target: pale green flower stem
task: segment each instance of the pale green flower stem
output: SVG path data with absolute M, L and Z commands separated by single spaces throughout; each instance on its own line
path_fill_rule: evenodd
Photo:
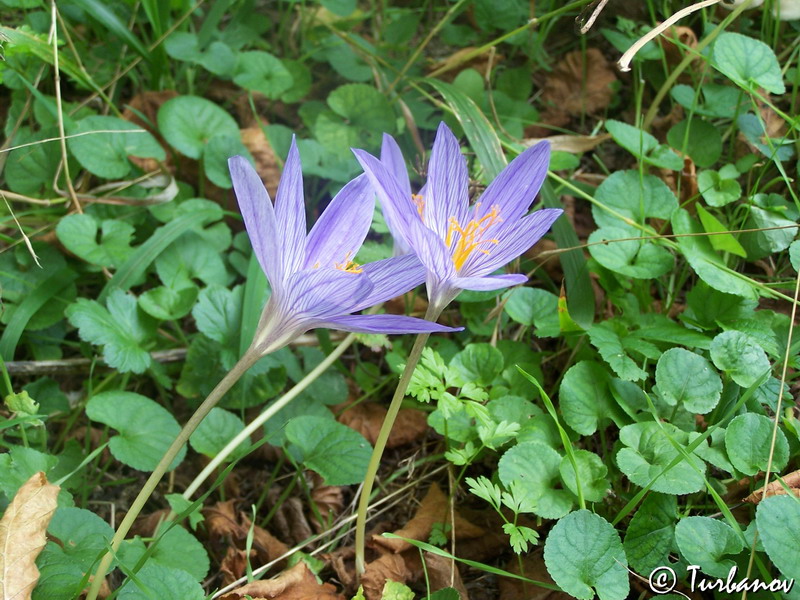
M 375 443 L 360 494 L 357 512 L 355 540 L 355 561 L 356 571 L 359 578 L 365 571 L 365 538 L 367 514 L 372 490 L 379 466 L 390 434 L 413 374 L 431 333 L 419 333 L 417 337 L 407 359 L 406 364 L 392 399 L 387 413 Z M 428 321 L 436 321 L 442 310 L 429 305 L 425 317 Z
M 86 600 L 95 600 L 114 557 L 137 517 L 175 458 L 202 421 L 230 388 L 239 380 L 243 374 L 263 356 L 250 348 L 217 385 L 190 418 L 163 456 L 135 499 L 111 540 L 110 549 L 101 559 L 89 588 Z

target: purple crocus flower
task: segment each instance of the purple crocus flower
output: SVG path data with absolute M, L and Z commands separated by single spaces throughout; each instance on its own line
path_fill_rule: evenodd
M 550 151 L 548 143 L 542 142 L 526 150 L 512 161 L 487 188 L 475 204 L 469 206 L 467 166 L 455 136 L 445 124 L 441 122 L 434 142 L 428 168 L 428 180 L 420 195 L 412 195 L 401 153 L 394 139 L 385 134 L 380 161 L 363 150 L 353 150 L 377 192 L 388 225 L 394 236 L 415 252 L 427 269 L 427 285 L 429 300 L 437 314 L 464 289 L 484 291 L 499 289 L 528 281 L 523 274 L 490 275 L 523 253 L 541 238 L 563 211 L 559 209 L 543 209 L 526 215 L 547 174 Z
M 322 327 L 360 333 L 407 333 L 457 331 L 425 320 L 395 315 L 355 315 L 351 314 L 400 295 L 419 285 L 425 279 L 425 269 L 416 257 L 407 255 L 358 266 L 353 259 L 365 239 L 372 219 L 373 193 L 367 178 L 362 175 L 343 187 L 307 234 L 300 157 L 293 140 L 279 186 L 274 207 L 260 178 L 248 161 L 239 155 L 229 159 L 229 166 L 236 195 L 255 254 L 270 283 L 272 293 L 261 317 L 252 347 L 263 355 L 276 350 L 308 330 Z

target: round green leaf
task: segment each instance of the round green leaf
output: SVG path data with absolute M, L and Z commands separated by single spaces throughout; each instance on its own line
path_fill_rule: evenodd
M 643 175 L 636 171 L 618 171 L 611 174 L 596 190 L 595 199 L 601 204 L 637 222 L 642 222 L 647 218 L 669 219 L 678 205 L 675 195 L 661 179 L 652 175 Z M 610 226 L 618 226 L 622 224 L 619 218 L 593 204 L 592 213 L 595 221 L 599 227 Z
M 632 567 L 641 574 L 647 575 L 657 567 L 668 564 L 668 555 L 672 551 L 674 539 L 675 522 L 677 518 L 677 500 L 675 496 L 656 493 L 649 493 L 628 525 L 624 540 L 625 551 Z
M 212 458 L 218 455 L 227 444 L 231 440 L 244 429 L 244 424 L 241 419 L 232 413 L 216 406 L 200 424 L 189 440 L 193 450 Z M 226 460 L 235 460 L 241 457 L 246 451 L 249 444 L 245 441 L 237 447 L 234 451 Z
M 228 159 L 233 156 L 240 155 L 245 157 L 254 164 L 251 154 L 241 141 L 238 133 L 234 136 L 224 134 L 212 136 L 208 142 L 203 155 L 203 164 L 206 175 L 210 181 L 219 187 L 226 189 L 233 188 L 228 166 Z
M 722 178 L 717 171 L 709 170 L 699 172 L 697 179 L 698 189 L 709 206 L 718 207 L 723 207 L 741 198 L 742 190 L 737 180 L 728 178 Z
M 483 386 L 488 386 L 503 371 L 504 360 L 501 352 L 495 347 L 487 343 L 470 344 L 452 359 L 450 367 L 457 376 L 457 380 L 459 384 L 473 383 Z
M 117 430 L 120 434 L 110 438 L 109 447 L 114 457 L 130 467 L 143 471 L 152 471 L 180 431 L 180 426 L 172 415 L 164 408 L 152 400 L 136 393 L 121 391 L 109 391 L 93 396 L 86 405 L 86 413 L 91 420 L 102 423 Z M 184 446 L 169 467 L 174 469 L 184 458 L 186 451 Z
M 748 88 L 753 84 L 775 94 L 783 94 L 785 90 L 781 68 L 774 52 L 766 43 L 737 33 L 723 31 L 714 44 L 712 64 L 725 75 L 736 82 Z
M 570 427 L 582 435 L 593 435 L 598 428 L 598 424 L 606 420 L 609 415 L 608 404 L 611 399 L 607 384 L 609 378 L 606 370 L 598 363 L 591 361 L 581 361 L 571 367 L 565 374 L 560 387 L 559 398 L 559 404 L 565 420 Z
M 36 195 L 43 187 L 49 190 L 52 186 L 55 175 L 61 160 L 60 150 L 57 143 L 40 143 L 34 145 L 17 148 L 8 153 L 3 174 L 9 188 L 15 192 L 28 195 Z M 18 146 L 47 139 L 58 135 L 56 128 L 47 128 L 41 131 L 33 132 L 27 127 L 21 127 L 14 137 L 12 146 Z
M 146 563 L 136 574 L 135 579 L 130 580 L 120 591 L 117 597 L 120 600 L 143 600 L 147 598 L 157 598 L 161 600 L 203 600 L 206 596 L 202 588 L 196 580 L 186 571 L 161 565 L 151 561 Z
M 672 348 L 663 353 L 659 359 L 656 368 L 656 383 L 661 396 L 670 406 L 674 406 L 681 402 L 688 411 L 701 414 L 705 414 L 711 411 L 718 403 L 722 392 L 722 381 L 705 358 L 682 348 Z
M 725 446 L 730 460 L 734 467 L 743 473 L 749 475 L 754 475 L 761 471 L 765 471 L 768 465 L 774 424 L 768 417 L 752 413 L 748 413 L 734 418 L 727 427 L 725 435 Z M 789 448 L 785 435 L 779 428 L 777 432 L 774 451 L 772 469 L 775 472 L 784 468 L 788 462 Z
M 173 525 L 169 523 L 163 523 L 159 528 L 155 545 L 147 560 L 147 564 L 154 563 L 172 569 L 178 569 L 187 573 L 196 581 L 201 581 L 208 573 L 210 566 L 208 555 L 202 544 L 188 531 L 182 527 Z M 131 540 L 126 540 L 125 545 L 120 550 L 120 562 L 130 568 L 134 567 L 147 549 L 142 539 L 138 537 Z
M 756 520 L 759 536 L 770 559 L 786 578 L 800 580 L 800 563 L 797 559 L 800 554 L 800 499 L 790 495 L 780 495 L 766 498 L 758 504 L 756 515 Z
M 730 526 L 725 523 L 713 518 L 701 516 L 692 516 L 680 520 L 675 529 L 675 537 L 679 550 L 687 563 L 699 566 L 705 574 L 720 578 L 725 578 L 736 563 L 729 558 L 723 559 L 723 555 L 736 555 L 743 549 L 743 542 Z
M 573 452 L 577 468 L 577 479 L 575 468 L 567 455 L 562 459 L 559 469 L 562 480 L 568 489 L 577 495 L 578 491 L 578 482 L 580 482 L 582 492 L 585 499 L 590 502 L 601 502 L 609 490 L 609 483 L 606 477 L 608 470 L 606 466 L 598 455 L 586 450 L 579 449 Z
M 718 128 L 702 119 L 697 118 L 685 119 L 674 126 L 667 132 L 667 140 L 672 147 L 678 150 L 684 150 L 698 167 L 707 168 L 711 166 L 720 158 L 722 151 L 722 139 Z
M 60 241 L 68 250 L 91 264 L 108 267 L 118 267 L 128 259 L 133 251 L 130 245 L 134 232 L 134 227 L 126 222 L 113 219 L 106 219 L 99 224 L 93 216 L 84 213 L 68 215 L 61 219 L 56 228 L 56 234 Z M 99 243 L 97 237 L 99 227 L 102 231 Z
M 742 387 L 747 388 L 754 384 L 762 375 L 770 369 L 770 363 L 764 350 L 747 335 L 739 331 L 731 330 L 717 335 L 712 341 L 710 349 L 711 359 L 716 367 L 730 375 L 733 380 Z
M 103 178 L 112 179 L 125 177 L 130 172 L 131 166 L 128 156 L 132 156 L 162 160 L 166 158 L 165 151 L 152 135 L 131 122 L 111 116 L 90 116 L 79 121 L 69 132 L 71 136 L 68 140 L 69 149 L 81 165 L 90 172 Z M 89 133 L 102 131 L 110 133 Z
M 172 320 L 179 319 L 187 315 L 194 305 L 198 295 L 198 288 L 194 284 L 177 290 L 164 286 L 159 286 L 143 293 L 138 299 L 139 306 L 148 314 L 159 320 Z
M 594 231 L 589 237 L 588 242 L 595 245 L 589 246 L 590 254 L 603 266 L 624 276 L 641 279 L 649 279 L 658 277 L 672 270 L 674 266 L 674 257 L 669 251 L 649 240 L 630 240 L 629 238 L 638 236 L 636 232 L 629 228 L 606 226 Z M 604 244 L 598 242 L 610 242 Z
M 337 88 L 328 96 L 327 101 L 332 110 L 353 125 L 372 132 L 391 132 L 395 130 L 395 115 L 387 98 L 372 85 L 355 83 L 343 85 Z
M 526 442 L 517 445 L 505 452 L 498 462 L 498 475 L 501 482 L 509 489 L 515 488 L 518 492 L 513 495 L 525 499 L 520 511 L 533 513 L 548 519 L 560 518 L 569 512 L 573 504 L 573 497 L 568 491 L 555 488 L 562 482 L 559 470 L 562 457 L 554 449 L 539 442 Z
M 535 334 L 541 337 L 556 337 L 560 331 L 557 308 L 558 296 L 545 290 L 529 287 L 517 287 L 506 293 L 505 312 L 515 321 L 524 325 L 536 327 Z
M 191 158 L 198 159 L 202 156 L 205 146 L 214 135 L 227 135 L 233 137 L 239 137 L 239 128 L 233 117 L 220 107 L 212 102 L 203 98 L 195 96 L 179 96 L 164 103 L 159 110 L 157 119 L 160 132 L 171 146 L 183 154 Z
M 264 94 L 267 98 L 276 99 L 292 87 L 293 79 L 290 72 L 276 56 L 263 51 L 250 51 L 240 53 L 233 78 L 234 83 L 246 89 Z
M 667 434 L 676 442 L 685 446 L 688 442 L 688 434 L 668 423 L 642 422 L 623 427 L 620 431 L 620 440 L 625 446 L 618 451 L 616 459 L 620 470 L 634 483 L 642 487 L 650 486 L 653 491 L 669 494 L 680 495 L 696 492 L 703 488 L 706 469 L 705 463 L 695 456 L 683 457 L 671 444 Z M 679 456 L 681 461 L 662 474 L 662 472 Z
M 544 558 L 548 572 L 559 587 L 579 600 L 592 600 L 595 596 L 595 590 L 601 600 L 624 600 L 630 591 L 626 556 L 617 531 L 605 519 L 586 510 L 579 510 L 564 517 L 553 527 L 545 543 Z
M 354 430 L 331 419 L 322 417 L 302 416 L 292 419 L 286 426 L 286 436 L 291 445 L 289 449 L 304 466 L 320 474 L 328 485 L 348 485 L 357 483 L 363 480 L 372 451 L 370 444 L 363 436 Z

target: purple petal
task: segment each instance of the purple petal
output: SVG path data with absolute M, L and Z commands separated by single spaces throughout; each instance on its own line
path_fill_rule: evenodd
M 445 244 L 444 240 L 420 222 L 413 222 L 409 228 L 411 247 L 430 274 L 438 280 L 445 280 L 457 276 L 451 254 L 451 250 Z
M 277 225 L 283 236 L 284 242 L 284 255 L 286 273 L 292 273 L 301 269 L 305 254 L 306 226 L 303 184 L 300 156 L 293 136 L 291 145 L 277 191 L 275 203 L 275 210 Z
M 480 252 L 474 251 L 460 271 L 467 277 L 481 276 L 491 273 L 519 256 L 535 244 L 550 228 L 553 223 L 562 213 L 562 209 L 541 209 L 521 219 L 513 226 L 507 226 L 499 238 L 499 243 L 491 248 L 488 255 Z
M 235 193 L 254 252 L 272 287 L 277 289 L 282 285 L 285 271 L 283 260 L 283 237 L 277 225 L 273 206 L 268 193 L 252 165 L 243 156 L 234 156 L 229 159 L 228 163 Z
M 386 167 L 374 157 L 363 150 L 353 149 L 354 154 L 364 170 L 379 198 L 385 219 L 393 236 L 401 240 L 413 248 L 410 236 L 410 220 L 421 222 L 416 208 L 413 204 L 410 195 L 405 192 L 402 186 Z
M 528 279 L 525 275 L 517 274 L 509 274 L 507 275 L 477 277 L 459 277 L 452 280 L 453 285 L 462 289 L 478 291 L 490 291 L 525 283 Z
M 352 312 L 356 312 L 399 296 L 411 290 L 421 284 L 425 279 L 426 270 L 415 255 L 407 255 L 369 263 L 363 266 L 364 273 L 368 276 L 373 285 L 372 291 Z
M 543 141 L 526 150 L 512 161 L 487 188 L 480 198 L 480 206 L 476 208 L 476 218 L 480 219 L 491 211 L 494 206 L 498 206 L 500 217 L 507 223 L 513 223 L 526 213 L 533 202 L 546 176 L 550 158 L 550 149 L 549 142 Z
M 350 315 L 328 319 L 319 325 L 329 328 L 358 333 L 378 333 L 395 334 L 441 332 L 455 332 L 463 330 L 463 327 L 454 328 L 448 327 L 426 320 L 403 316 L 383 314 L 379 315 Z
M 362 175 L 346 184 L 334 198 L 319 218 L 308 235 L 306 247 L 307 251 L 304 268 L 329 267 L 352 260 L 363 243 L 370 226 L 374 209 L 374 199 L 369 180 Z
M 395 178 L 400 185 L 407 197 L 411 197 L 411 190 L 408 172 L 404 158 L 400 149 L 394 138 L 388 134 L 384 134 L 381 149 L 380 161 Z
M 449 218 L 454 217 L 463 227 L 469 201 L 468 192 L 468 177 L 466 161 L 461 152 L 457 139 L 444 123 L 440 123 L 433 146 L 428 168 L 428 180 L 426 192 L 424 214 L 425 223 L 443 239 L 446 237 L 449 225 Z
M 348 272 L 335 269 L 322 268 L 299 271 L 287 278 L 286 287 L 287 291 L 286 298 L 282 300 L 283 310 L 288 314 L 295 315 L 298 320 L 315 319 L 313 320 L 326 319 L 354 312 L 354 307 L 363 302 L 364 298 L 369 295 L 373 286 L 366 274 Z

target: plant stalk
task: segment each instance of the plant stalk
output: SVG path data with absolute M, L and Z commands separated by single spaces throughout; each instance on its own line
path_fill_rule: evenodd
M 163 456 L 135 499 L 111 541 L 110 550 L 103 556 L 91 581 L 86 600 L 95 600 L 115 555 L 142 509 L 179 452 L 202 421 L 225 394 L 262 355 L 250 348 L 217 385 L 190 418 Z
M 431 333 L 421 333 L 417 336 L 394 394 L 374 447 L 366 473 L 363 486 L 361 490 L 357 512 L 355 540 L 355 561 L 356 571 L 359 578 L 365 571 L 365 536 L 367 515 L 371 493 L 383 453 L 409 384 L 429 337 Z M 442 309 L 437 309 L 429 304 L 425 317 L 428 321 L 436 321 Z

